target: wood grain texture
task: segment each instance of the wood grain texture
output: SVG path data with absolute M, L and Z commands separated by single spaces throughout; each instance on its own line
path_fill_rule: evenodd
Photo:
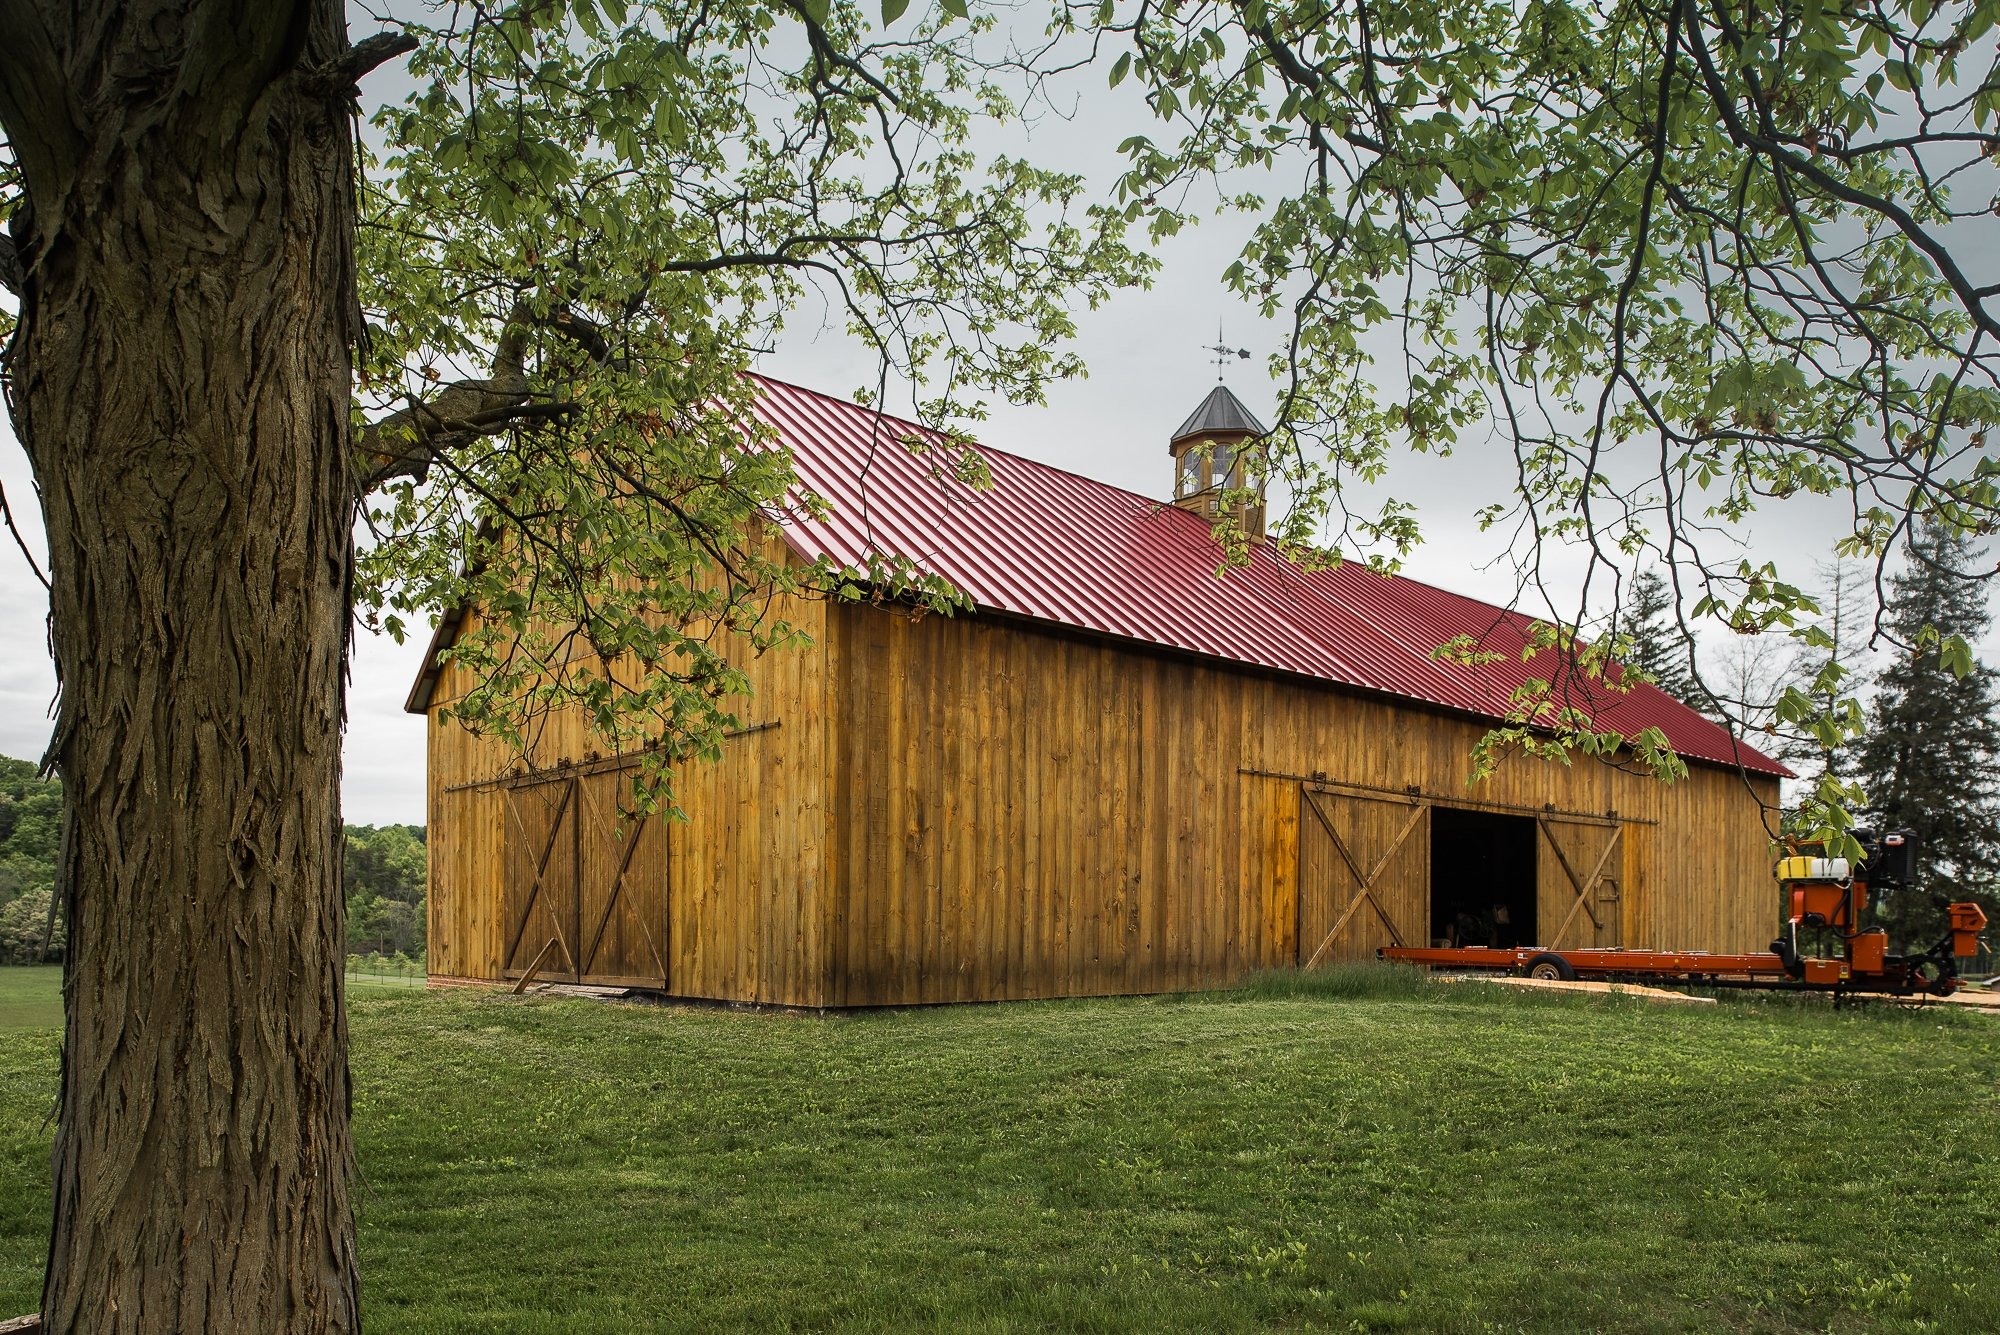
M 675 794 L 686 820 L 657 815 L 635 830 L 628 788 L 639 756 L 597 756 L 576 711 L 553 712 L 536 728 L 526 755 L 495 739 L 474 736 L 441 712 L 467 685 L 460 667 L 446 665 L 432 703 L 429 731 L 429 973 L 440 977 L 496 979 L 521 966 L 558 930 L 566 944 L 563 962 L 589 952 L 601 921 L 604 933 L 577 979 L 658 987 L 681 996 L 808 1006 L 823 1005 L 827 974 L 823 862 L 828 848 L 825 647 L 747 655 L 740 664 L 754 689 L 740 713 L 747 728 L 724 741 L 720 763 L 688 762 L 676 771 Z M 572 880 L 557 906 L 526 905 L 535 835 L 546 836 L 554 794 L 573 786 L 576 794 Z M 825 627 L 824 607 L 815 600 L 787 597 L 776 611 L 818 639 Z M 526 912 L 531 928 L 508 955 L 510 937 Z M 515 807 L 544 813 L 528 827 L 509 813 Z
M 833 608 L 831 674 L 841 714 L 829 737 L 837 766 L 831 1003 L 848 1006 L 1179 990 L 1231 984 L 1254 970 L 1302 963 L 1340 925 L 1325 959 L 1367 958 L 1394 938 L 1426 939 L 1430 861 L 1423 805 L 1491 805 L 1541 817 L 1537 849 L 1538 920 L 1553 927 L 1577 909 L 1567 931 L 1574 944 L 1612 944 L 1633 937 L 1709 949 L 1762 948 L 1778 916 L 1759 801 L 1776 803 L 1776 783 L 1700 766 L 1673 786 L 1585 761 L 1570 767 L 1518 757 L 1477 788 L 1468 787 L 1470 750 L 1484 729 L 1477 722 L 1305 683 L 1175 659 L 994 618 L 906 619 L 872 608 Z M 1311 785 L 1372 887 L 1367 899 L 1301 790 Z M 1388 792 L 1334 791 L 1342 781 Z M 1581 900 L 1564 863 L 1589 887 Z
M 811 1006 L 856 1006 L 1169 991 L 1228 985 L 1259 969 L 1298 966 L 1327 943 L 1324 959 L 1368 958 L 1383 943 L 1427 939 L 1431 808 L 1463 803 L 1537 817 L 1538 922 L 1580 944 L 1657 944 L 1722 950 L 1762 947 L 1778 916 L 1758 798 L 1775 802 L 1775 784 L 1701 766 L 1673 786 L 1585 761 L 1569 767 L 1517 757 L 1476 789 L 1466 783 L 1480 723 L 1308 683 L 1179 659 L 997 618 L 920 616 L 866 605 L 797 605 L 783 613 L 812 630 L 813 646 L 746 662 L 757 692 L 744 717 L 778 726 L 727 741 L 722 762 L 685 768 L 678 789 L 688 820 L 667 830 L 658 870 L 627 879 L 633 921 L 662 924 L 670 993 Z M 496 785 L 478 786 L 516 763 L 492 745 L 432 724 L 432 972 L 463 977 L 497 977 L 505 873 Z M 584 758 L 575 722 L 554 719 L 538 741 L 537 764 Z M 446 672 L 440 702 L 460 687 Z

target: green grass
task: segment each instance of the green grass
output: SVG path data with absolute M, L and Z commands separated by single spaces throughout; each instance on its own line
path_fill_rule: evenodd
M 1234 996 L 945 1008 L 823 1019 L 447 993 L 356 992 L 353 1029 L 364 1299 L 373 1331 L 1246 1331 L 1250 1330 L 1984 1332 L 1999 1326 L 2000 1028 L 1994 1017 L 1730 1000 L 1709 1008 L 1527 994 L 1360 971 L 1307 982 L 1271 977 Z M 39 1278 L 55 1034 L 0 1033 L 0 1314 L 31 1308 Z
M 0 966 L 0 1031 L 46 1028 L 59 1028 L 62 1022 L 60 965 L 34 966 Z
M 43 966 L 0 966 L 0 1031 L 59 1027 L 62 1021 L 60 964 Z M 399 991 L 423 985 L 424 979 L 405 974 L 351 968 L 346 976 L 349 995 L 366 995 L 379 991 Z

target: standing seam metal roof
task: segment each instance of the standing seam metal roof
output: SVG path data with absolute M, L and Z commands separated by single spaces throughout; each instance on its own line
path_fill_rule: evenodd
M 791 452 L 801 487 L 831 506 L 823 517 L 795 507 L 780 520 L 788 543 L 797 554 L 865 572 L 874 560 L 905 559 L 920 571 L 945 578 L 978 607 L 1395 696 L 1495 720 L 1505 719 L 1513 690 L 1549 671 L 1521 658 L 1532 621 L 1523 615 L 1402 577 L 1380 575 L 1355 562 L 1310 572 L 1257 543 L 1246 566 L 1220 570 L 1223 556 L 1200 515 L 985 445 L 974 447 L 992 477 L 992 489 L 979 492 L 953 475 L 950 444 L 917 424 L 761 375 L 756 412 Z M 1725 729 L 1647 683 L 1620 693 L 1577 677 L 1559 687 L 1596 722 L 1629 736 L 1656 726 L 1681 756 L 1772 775 L 1790 774 L 1783 766 L 1731 738 Z M 1464 634 L 1500 656 L 1480 665 L 1439 662 L 1431 650 Z

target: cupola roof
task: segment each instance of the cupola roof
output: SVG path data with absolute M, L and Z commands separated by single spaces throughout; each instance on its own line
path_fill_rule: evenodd
M 1218 384 L 1170 439 L 1170 444 L 1178 444 L 1187 439 L 1237 435 L 1262 436 L 1266 430 L 1230 390 Z

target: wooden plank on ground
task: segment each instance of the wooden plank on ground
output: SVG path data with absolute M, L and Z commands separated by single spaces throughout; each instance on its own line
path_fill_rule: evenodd
M 558 939 L 552 936 L 535 957 L 529 967 L 522 975 L 512 990 L 514 995 L 519 995 L 529 987 L 550 953 L 558 943 Z
M 2000 1014 L 2000 991 L 1980 990 L 1966 990 L 1942 997 L 1926 997 L 1905 999 L 1914 1004 L 1941 1003 Z
M 1715 1005 L 1715 998 L 1694 996 L 1683 992 L 1637 984 L 1588 980 L 1538 979 L 1506 975 L 1467 974 L 1437 976 L 1436 982 L 1482 982 L 1520 988 L 1566 992 L 1627 995 L 1660 1002 Z

